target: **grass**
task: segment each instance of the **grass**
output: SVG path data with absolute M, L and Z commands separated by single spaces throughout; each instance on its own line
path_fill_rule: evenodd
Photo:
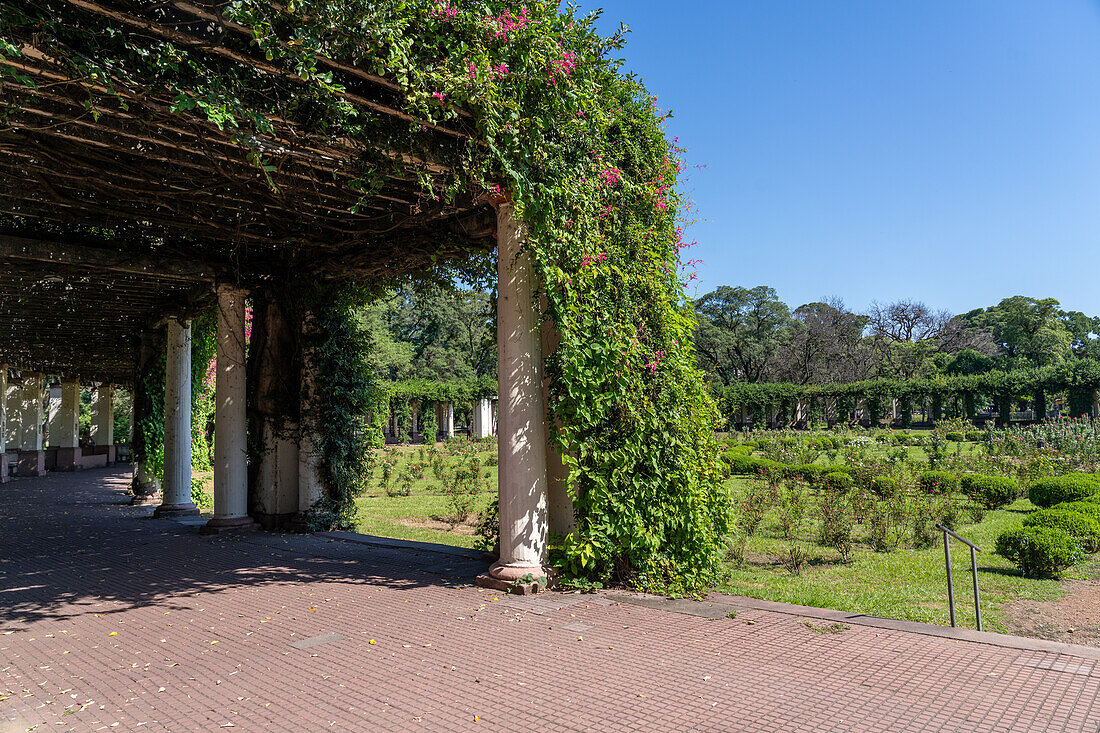
M 874 552 L 856 528 L 856 548 L 850 563 L 842 563 L 837 552 L 817 544 L 812 516 L 796 540 L 810 557 L 798 575 L 793 575 L 780 564 L 780 557 L 793 543 L 782 536 L 777 516 L 773 508 L 747 545 L 743 564 L 729 563 L 716 590 L 750 597 L 871 615 L 946 625 L 950 622 L 942 541 L 927 549 L 899 548 L 890 552 Z M 1035 508 L 1024 498 L 1004 509 L 988 512 L 980 524 L 961 524 L 956 531 L 983 549 L 978 555 L 978 576 L 984 626 L 989 630 L 1005 630 L 1003 608 L 1006 602 L 1023 599 L 1050 600 L 1065 594 L 1057 580 L 1024 578 L 1010 562 L 993 553 L 995 538 L 1004 530 L 1017 525 L 1025 513 Z M 958 624 L 973 628 L 975 624 L 972 595 L 971 567 L 968 547 L 952 541 L 952 564 Z M 1074 567 L 1067 577 L 1084 577 L 1100 564 L 1094 561 Z M 731 479 L 731 491 L 742 491 L 747 480 Z
M 497 483 L 496 467 L 487 465 L 496 452 L 487 445 L 486 450 L 476 453 L 482 467 L 485 489 L 476 496 L 471 506 L 471 514 L 465 522 L 454 527 L 439 519 L 451 513 L 448 499 L 441 490 L 440 483 L 428 469 L 424 478 L 413 481 L 409 496 L 388 496 L 381 484 L 382 470 L 380 464 L 366 480 L 366 488 L 356 501 L 358 510 L 356 530 L 361 533 L 393 538 L 440 543 L 469 548 L 473 547 L 477 538 L 473 531 L 477 514 L 485 509 L 496 495 Z M 397 475 L 410 464 L 417 461 L 424 446 L 396 446 L 378 452 L 379 456 L 388 455 L 397 459 L 390 485 L 395 485 Z M 443 446 L 438 446 L 447 465 L 452 469 L 469 460 L 469 456 L 449 455 Z

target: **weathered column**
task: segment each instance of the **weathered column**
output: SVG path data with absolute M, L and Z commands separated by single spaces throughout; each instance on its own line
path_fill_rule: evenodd
M 91 406 L 91 417 L 90 438 L 97 447 L 105 447 L 107 452 L 107 466 L 113 465 L 117 461 L 116 447 L 114 441 L 114 384 L 105 382 L 98 385 L 92 395 Z
M 191 323 L 189 319 L 168 318 L 166 329 L 167 333 L 164 405 L 164 476 L 162 492 L 162 502 L 154 512 L 154 516 L 194 516 L 200 513 L 191 497 L 191 417 L 192 413 L 191 396 L 191 356 L 192 346 Z
M 314 354 L 312 348 L 304 345 L 302 349 L 301 396 L 301 431 L 298 447 L 298 512 L 307 512 L 324 497 L 324 489 L 321 477 L 321 456 L 315 439 L 317 403 Z M 312 322 L 308 315 L 303 322 L 303 334 L 307 334 Z M 396 435 L 397 423 L 394 417 L 394 434 Z M 307 344 L 309 339 L 302 339 Z
M 252 292 L 253 318 L 249 349 L 249 369 L 248 373 L 250 442 L 260 453 L 250 476 L 249 513 L 265 529 L 272 530 L 284 528 L 293 521 L 299 506 L 299 429 L 297 405 L 301 390 L 300 366 L 297 357 L 299 327 L 286 318 L 279 294 L 266 290 Z
M 498 289 L 497 310 L 499 386 L 501 403 L 499 421 L 500 560 L 490 568 L 490 575 L 499 580 L 512 581 L 529 574 L 538 577 L 550 574 L 545 566 L 548 525 L 548 493 L 546 451 L 546 425 L 543 395 L 543 368 L 538 315 L 533 300 L 534 273 L 528 253 L 522 253 L 523 229 L 510 203 L 500 203 L 497 208 L 498 238 Z
M 0 364 L 0 483 L 5 483 L 9 481 L 8 470 L 8 464 L 6 451 L 7 435 L 7 388 L 8 368 L 8 364 Z
M 43 448 L 43 374 L 33 372 L 24 372 L 19 394 L 20 412 L 19 460 L 17 474 L 21 476 L 40 476 L 45 474 L 45 456 Z
M 438 416 L 437 421 L 441 433 L 445 439 L 454 437 L 454 407 L 452 402 L 438 402 L 437 407 Z
M 419 413 L 420 405 L 419 401 L 410 401 L 410 420 L 411 424 L 410 433 L 410 441 L 414 441 L 415 436 L 419 434 Z
M 51 447 L 57 447 L 56 470 L 67 472 L 79 470 L 83 468 L 79 443 L 79 421 L 80 387 L 79 381 L 72 377 L 65 377 L 61 379 L 60 402 L 56 419 L 57 443 L 53 443 L 54 436 L 51 432 Z
M 212 533 L 253 527 L 254 523 L 247 513 L 247 459 L 245 302 L 246 292 L 239 288 L 224 284 L 217 287 L 218 312 L 216 346 L 215 402 L 214 481 L 214 514 L 204 527 L 205 532 Z

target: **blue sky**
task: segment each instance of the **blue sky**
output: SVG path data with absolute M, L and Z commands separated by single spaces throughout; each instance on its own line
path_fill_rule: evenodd
M 958 313 L 1017 294 L 1058 298 L 1065 308 L 1100 313 L 1100 65 L 1100 3 L 1075 0 L 904 0 L 680 0 L 604 0 L 581 3 L 585 9 L 604 7 L 603 29 L 610 32 L 621 20 L 632 29 L 624 58 L 658 97 L 658 105 L 675 113 L 669 129 L 689 151 L 689 184 L 700 217 L 690 236 L 700 242 L 689 256 L 701 258 L 699 295 L 721 284 L 773 286 L 791 307 L 836 294 L 858 311 L 874 300 L 918 299 Z

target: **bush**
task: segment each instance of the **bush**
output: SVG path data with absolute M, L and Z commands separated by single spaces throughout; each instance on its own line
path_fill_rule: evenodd
M 1100 477 L 1094 474 L 1070 473 L 1059 476 L 1050 477 L 1038 480 L 1031 484 L 1028 493 L 1029 500 L 1038 507 L 1048 508 L 1060 503 L 1082 500 L 1100 493 Z
M 725 452 L 722 457 L 729 467 L 729 471 L 731 475 L 748 475 L 757 473 L 759 460 L 743 453 L 739 453 Z
M 880 496 L 896 496 L 900 487 L 898 481 L 892 477 L 884 476 L 874 476 L 871 482 L 871 490 L 876 494 Z
M 827 488 L 841 492 L 848 490 L 853 485 L 853 478 L 847 473 L 837 471 L 833 471 L 824 475 L 824 483 Z
M 1015 480 L 1002 476 L 990 476 L 975 474 L 967 474 L 961 477 L 960 485 L 965 494 L 971 499 L 989 509 L 998 509 L 1014 502 L 1019 496 L 1019 485 Z
M 1023 527 L 1047 527 L 1059 529 L 1076 539 L 1084 550 L 1091 553 L 1100 549 L 1100 523 L 1093 516 L 1062 507 L 1066 505 L 1059 505 L 1059 507 L 1038 510 L 1027 516 L 1023 521 Z
M 737 443 L 736 441 L 728 441 L 725 445 L 723 455 L 736 454 L 747 455 L 751 455 L 753 449 L 747 445 Z
M 1079 545 L 1068 533 L 1056 528 L 1031 526 L 1033 527 L 1021 527 L 1005 531 L 996 540 L 996 553 L 1016 564 L 1025 576 L 1035 578 L 1056 576 L 1085 557 Z
M 928 471 L 921 474 L 918 479 L 921 487 L 926 493 L 933 494 L 944 494 L 953 492 L 957 490 L 959 485 L 958 478 L 953 474 L 943 471 Z
M 951 431 L 946 433 L 944 437 L 947 441 L 954 442 L 963 442 L 965 438 L 964 433 L 957 431 Z
M 985 432 L 978 430 L 969 430 L 971 431 L 966 431 L 965 436 L 966 441 L 971 442 L 979 442 L 983 441 L 985 437 Z
M 786 477 L 800 479 L 813 486 L 817 486 L 821 483 L 826 472 L 825 467 L 814 464 L 800 464 L 802 465 L 789 466 L 786 470 Z
M 894 441 L 896 445 L 903 446 L 913 445 L 913 436 L 907 433 L 900 433 L 894 436 Z
M 1055 505 L 1052 509 L 1063 509 L 1073 511 L 1090 516 L 1100 522 L 1100 504 L 1085 500 L 1087 501 L 1065 502 Z
M 809 445 L 814 448 L 821 450 L 830 450 L 837 449 L 839 445 L 837 440 L 828 436 L 816 436 L 809 441 Z

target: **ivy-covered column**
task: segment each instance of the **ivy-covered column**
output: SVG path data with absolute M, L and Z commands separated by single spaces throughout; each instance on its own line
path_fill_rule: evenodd
M 164 409 L 164 478 L 161 505 L 154 511 L 154 516 L 196 516 L 199 512 L 191 497 L 191 421 L 192 409 L 191 370 L 192 344 L 190 320 L 170 318 L 167 323 L 167 340 Z
M 544 567 L 547 551 L 548 517 L 548 497 L 546 451 L 546 416 L 543 397 L 543 367 L 538 315 L 533 300 L 533 270 L 528 253 L 523 252 L 523 225 L 516 217 L 512 203 L 504 202 L 497 205 L 498 247 L 498 296 L 497 300 L 498 378 L 500 393 L 499 432 L 500 560 L 490 568 L 490 575 L 498 580 L 513 581 L 528 575 L 543 577 L 550 572 Z
M 143 333 L 138 344 L 134 384 L 131 452 L 133 464 L 132 503 L 141 504 L 152 500 L 160 492 L 160 478 L 163 465 L 163 401 L 165 353 L 163 338 L 164 330 Z
M 103 382 L 96 387 L 92 395 L 91 412 L 90 437 L 97 447 L 107 447 L 107 466 L 114 465 L 117 457 L 114 436 L 114 385 L 108 382 Z
M 7 419 L 7 390 L 8 368 L 8 364 L 0 364 L 0 483 L 5 483 L 9 481 L 7 456 L 6 453 Z
M 254 527 L 254 522 L 248 515 L 247 458 L 246 369 L 245 290 L 224 284 L 217 287 L 218 310 L 215 385 L 214 498 L 214 516 L 205 524 L 204 532 L 213 533 Z
M 56 420 L 57 457 L 56 470 L 64 472 L 70 472 L 82 469 L 81 455 L 82 451 L 79 445 L 80 384 L 76 377 L 64 377 L 61 379 L 60 398 Z M 51 433 L 51 443 L 55 436 Z

